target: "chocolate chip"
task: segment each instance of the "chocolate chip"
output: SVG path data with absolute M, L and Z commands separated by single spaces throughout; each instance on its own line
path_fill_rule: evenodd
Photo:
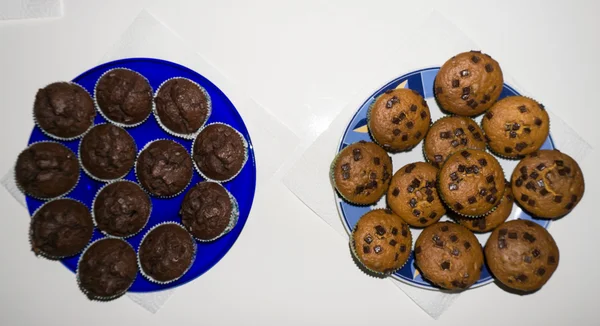
M 389 245 L 394 246 L 398 243 L 397 242 L 395 239 L 391 239 L 393 240 L 390 240 Z
M 536 271 L 537 275 L 542 276 L 545 274 L 546 270 L 543 268 L 541 267 Z
M 518 281 L 521 282 L 525 282 L 529 279 L 528 278 L 526 275 L 522 274 L 521 274 L 514 278 Z
M 521 197 L 521 201 L 525 202 L 528 201 L 529 197 L 528 195 L 524 194 L 522 194 Z
M 447 225 L 444 225 L 439 229 L 443 232 L 447 232 L 449 228 L 448 227 Z
M 561 203 L 563 197 L 561 196 L 555 196 L 554 198 L 554 202 L 559 203 Z
M 373 189 L 377 188 L 378 183 L 376 182 L 378 181 L 374 180 L 372 181 L 367 184 L 367 188 L 369 189 Z
M 414 127 L 414 123 L 412 121 L 408 121 L 406 124 L 406 126 L 408 129 L 412 129 Z
M 485 158 L 482 158 L 478 160 L 479 164 L 483 167 L 487 166 L 487 162 Z
M 397 261 L 399 257 L 399 253 L 396 253 L 395 256 L 394 260 Z
M 512 148 L 510 147 L 505 147 L 504 149 L 505 153 L 512 153 Z
M 458 178 L 458 176 L 456 172 L 452 172 L 450 175 L 450 177 L 452 181 L 456 181 Z
M 470 204 L 474 204 L 476 202 L 476 198 L 472 196 L 468 198 L 468 201 Z
M 402 141 L 407 141 L 408 139 L 408 135 L 406 134 L 404 134 L 401 138 Z
M 363 251 L 365 254 L 369 254 L 370 252 L 370 247 L 366 245 L 363 246 Z
M 535 206 L 536 201 L 532 199 L 531 198 L 528 202 L 529 205 L 531 206 Z
M 443 161 L 443 157 L 440 155 L 434 155 L 434 161 L 438 163 L 441 163 Z
M 460 83 L 458 79 L 453 79 L 452 82 L 452 87 L 455 88 L 459 87 Z
M 519 152 L 520 152 L 528 146 L 527 143 L 523 142 L 518 143 L 515 147 L 515 149 Z
M 396 137 L 397 136 L 401 133 L 401 130 L 396 128 L 397 129 L 393 129 L 393 133 Z
M 467 87 L 463 87 L 462 92 L 462 93 L 467 95 L 470 94 L 471 89 L 468 85 Z
M 534 122 L 537 126 L 541 126 L 542 125 L 542 121 L 541 119 L 536 117 L 534 121 Z
M 513 122 L 512 129 L 512 130 L 516 130 L 515 131 L 520 129 L 520 124 L 515 122 L 514 124 Z
M 436 218 L 437 214 L 436 212 L 432 212 L 429 214 L 429 218 L 432 219 Z
M 532 131 L 531 130 L 529 127 L 525 127 L 523 131 L 528 134 Z
M 524 181 L 520 178 L 519 178 L 515 181 L 515 185 L 518 187 L 521 187 L 523 182 Z
M 414 209 L 416 210 L 412 210 L 414 211 L 412 212 L 415 217 L 419 217 L 421 213 L 418 209 Z
M 458 203 L 454 204 L 455 211 L 456 210 L 462 210 L 464 208 L 462 204 Z
M 372 180 L 376 180 L 377 178 L 377 174 L 375 172 L 371 172 L 370 175 L 370 179 Z
M 433 196 L 429 196 L 425 199 L 428 200 L 426 201 L 430 203 L 434 201 L 434 197 Z
M 350 178 L 350 174 L 347 172 L 343 172 L 342 175 L 343 180 L 348 180 Z
M 527 226 L 532 227 L 536 224 L 530 221 L 526 220 L 524 222 Z
M 399 249 L 401 250 L 399 251 L 403 253 L 406 252 L 406 245 L 402 244 Z
M 444 242 L 440 240 L 437 240 L 435 243 L 436 248 L 437 247 L 442 248 L 444 247 Z
M 424 98 L 421 103 L 423 105 L 421 106 L 428 107 L 428 105 L 426 101 L 425 100 Z
M 373 160 L 375 165 L 380 165 L 380 159 L 379 157 L 375 157 Z
M 532 261 L 532 257 L 530 256 L 524 256 L 523 259 L 524 262 L 527 263 L 531 263 Z
M 564 207 L 569 210 L 570 210 L 574 207 L 574 203 L 571 202 L 569 203 Z
M 414 136 L 416 138 L 414 139 L 419 139 L 422 135 L 421 131 L 417 131 Z
M 462 138 L 460 142 L 462 145 L 467 145 L 467 138 Z
M 455 136 L 457 136 L 457 137 L 464 134 L 464 130 L 461 128 L 456 128 L 454 132 Z
M 400 192 L 399 188 L 396 187 L 396 189 L 395 187 L 392 193 L 393 196 L 396 197 L 398 196 Z
M 469 124 L 467 128 L 472 134 L 475 130 L 476 129 L 473 125 Z
M 426 188 L 425 192 L 427 195 L 431 195 L 432 191 L 432 190 L 428 188 L 433 188 L 435 185 L 435 183 L 436 182 L 427 180 L 425 186 L 427 189 Z
M 422 120 L 425 120 L 427 117 L 427 113 L 425 111 L 421 111 L 420 116 Z
M 395 235 L 393 236 L 397 235 L 398 229 L 395 227 L 393 227 L 391 231 L 392 235 Z
M 462 151 L 461 154 L 464 158 L 468 158 L 471 154 L 469 152 L 465 150 L 466 151 Z
M 386 108 L 392 108 L 394 104 L 400 103 L 399 102 L 399 98 L 398 100 L 397 96 L 393 96 L 393 97 L 389 99 L 386 103 Z
M 477 56 L 473 55 L 471 58 L 472 62 L 474 63 L 478 63 L 480 60 L 481 59 Z
M 549 193 L 548 190 L 547 190 L 544 188 L 543 187 L 540 191 L 540 195 L 545 196 Z
M 474 99 L 470 99 L 465 103 L 469 106 L 472 107 L 472 106 L 475 102 L 475 100 Z M 465 95 L 462 96 L 469 96 L 465 94 Z
M 365 187 L 363 185 L 359 185 L 357 186 L 356 186 L 355 190 L 355 194 L 357 195 L 361 193 L 365 190 Z
M 374 247 L 374 251 L 376 254 L 380 254 L 382 251 L 382 247 L 378 245 Z
M 407 173 L 411 173 L 412 171 L 416 166 L 416 164 L 412 163 L 408 165 L 407 165 L 405 169 L 406 174 Z
M 373 240 L 372 236 L 369 234 L 368 234 L 364 237 L 364 240 L 367 244 L 371 244 Z
M 494 181 L 494 176 L 492 175 L 488 175 L 486 178 L 486 182 L 489 183 L 493 183 Z
M 458 237 L 456 235 L 452 234 L 449 238 L 451 241 L 451 242 L 455 243 L 454 242 L 458 241 Z
M 362 159 L 362 157 L 361 150 L 359 149 L 354 149 L 353 152 L 353 157 L 354 161 L 360 161 L 358 160 Z
M 415 254 L 420 254 L 422 250 L 420 246 L 417 246 L 414 251 L 415 251 Z
M 463 77 L 469 76 L 469 74 L 470 74 L 468 70 L 464 70 L 460 71 L 460 76 Z
M 493 113 L 490 111 L 488 111 L 485 116 L 487 119 L 491 119 L 493 117 Z
M 461 94 L 461 99 L 466 100 L 470 97 L 469 96 L 468 94 L 463 94 L 462 96 Z
M 411 104 L 410 109 L 410 111 L 415 112 L 417 111 L 417 106 L 415 104 Z
M 536 258 L 542 253 L 537 249 L 534 249 L 532 252 L 533 257 Z
M 577 203 L 578 196 L 573 194 L 571 197 L 571 202 L 575 203 L 576 201 Z
M 389 89 L 385 91 L 385 94 L 389 94 L 393 92 L 393 90 L 391 89 Z
M 409 187 L 408 185 L 407 190 L 409 193 L 413 193 L 414 192 L 414 188 L 410 186 Z
M 565 170 L 566 169 L 559 169 L 558 172 L 560 176 L 565 176 L 567 174 Z
M 564 161 L 562 160 L 555 160 L 554 162 L 557 166 L 561 166 L 561 168 L 564 164 Z
M 504 240 L 503 238 L 498 240 L 498 248 L 501 249 L 505 249 L 506 247 L 506 243 L 505 238 Z
M 535 185 L 534 185 L 533 181 L 529 181 L 526 185 L 526 188 L 530 190 L 535 191 L 536 189 Z
M 381 236 L 383 236 L 386 232 L 385 228 L 383 226 L 379 225 L 378 225 L 376 226 L 375 227 L 376 233 Z
M 451 134 L 450 132 L 446 131 L 442 132 L 440 132 L 440 137 L 441 139 L 445 139 L 450 138 Z
M 479 168 L 475 165 L 474 164 L 471 168 L 473 173 L 476 174 L 480 173 L 479 172 Z
M 487 190 L 483 188 L 481 190 L 480 188 L 479 195 L 482 196 L 486 196 L 487 194 Z
M 449 261 L 445 261 L 439 266 L 443 269 L 441 270 L 448 270 L 450 267 L 450 263 Z
M 458 185 L 454 183 L 450 183 L 449 186 L 449 190 L 454 191 L 458 189 Z
M 488 195 L 486 198 L 486 201 L 489 203 L 495 203 L 497 199 L 498 198 L 492 195 Z
M 455 139 L 451 141 L 451 145 L 454 147 L 457 147 L 459 144 L 459 142 Z
M 400 123 L 400 119 L 397 117 L 393 117 L 392 122 L 394 124 L 398 124 Z
M 490 95 L 486 94 L 485 93 L 483 99 L 482 103 L 485 102 L 487 102 L 491 100 L 491 99 Z
M 518 107 L 519 111 L 522 113 L 528 112 L 527 111 L 527 109 L 525 105 L 522 105 Z
M 440 88 L 439 86 L 435 88 L 435 93 L 438 94 L 442 94 L 443 90 L 441 86 Z
M 555 256 L 551 256 L 553 255 L 549 256 L 547 261 L 549 265 L 550 264 L 552 265 L 556 264 L 556 260 Z
M 489 137 L 486 135 L 484 135 L 484 138 L 487 143 L 489 143 L 491 141 Z
M 410 207 L 412 208 L 416 207 L 417 202 L 415 198 L 412 198 L 409 202 Z
M 536 238 L 531 234 L 527 232 L 526 232 L 523 234 L 523 238 L 531 243 L 532 243 L 536 241 Z
M 517 137 L 517 133 L 513 131 L 512 130 L 509 134 L 510 139 L 511 138 L 515 138 Z
M 485 65 L 485 68 L 486 72 L 491 73 L 493 71 L 493 67 L 492 65 L 488 63 L 488 64 Z
M 458 167 L 458 171 L 460 172 L 464 172 L 465 170 L 465 166 L 463 165 L 459 165 Z
M 420 223 L 422 224 L 426 224 L 427 222 L 428 221 L 424 218 L 422 216 L 419 220 Z
M 404 228 L 403 227 L 401 234 L 403 237 L 407 237 L 408 233 L 408 230 Z
M 470 102 L 472 103 L 466 103 L 473 109 L 475 109 L 478 105 L 479 103 L 475 101 Z
M 509 232 L 508 234 L 508 238 L 512 239 L 516 239 L 518 238 L 518 234 L 515 232 Z

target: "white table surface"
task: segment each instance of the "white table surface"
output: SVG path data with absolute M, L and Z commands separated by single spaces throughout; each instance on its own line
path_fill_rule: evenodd
M 65 17 L 53 20 L 0 22 L 0 132 L 1 146 L 0 173 L 7 171 L 26 144 L 32 127 L 31 107 L 36 89 L 54 80 L 69 79 L 95 65 L 142 9 L 147 8 L 189 42 L 194 48 L 246 91 L 302 139 L 301 146 L 308 146 L 340 111 L 372 63 L 394 59 L 386 46 L 396 33 L 410 33 L 410 26 L 419 15 L 437 9 L 503 64 L 502 68 L 570 125 L 594 148 L 600 146 L 597 134 L 598 112 L 596 76 L 600 76 L 600 21 L 596 18 L 600 5 L 597 1 L 564 1 L 554 5 L 547 1 L 390 1 L 338 0 L 330 1 L 232 0 L 210 1 L 65 1 Z M 502 291 L 494 284 L 464 293 L 438 321 L 433 320 L 392 284 L 367 277 L 355 267 L 338 235 L 275 179 L 271 182 L 272 200 L 255 207 L 237 243 L 219 264 L 195 281 L 179 289 L 158 314 L 150 314 L 126 298 L 109 303 L 90 302 L 79 292 L 72 275 L 62 265 L 34 257 L 28 244 L 26 211 L 4 190 L 0 190 L 1 219 L 0 236 L 0 325 L 384 325 L 523 325 L 563 325 L 569 322 L 579 325 L 598 325 L 595 313 L 600 286 L 594 277 L 600 269 L 598 233 L 600 221 L 591 211 L 599 194 L 598 170 L 593 169 L 600 156 L 596 149 L 582 165 L 586 180 L 586 195 L 574 212 L 550 228 L 561 250 L 560 266 L 548 284 L 536 294 L 519 296 Z M 280 176 L 293 161 L 293 156 L 280 171 Z

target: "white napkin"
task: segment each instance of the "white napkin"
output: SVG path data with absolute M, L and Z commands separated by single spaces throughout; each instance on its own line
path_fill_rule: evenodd
M 480 48 L 438 12 L 433 12 L 422 20 L 422 25 L 410 29 L 414 33 L 406 40 L 397 42 L 402 48 L 396 49 L 397 60 L 385 63 L 378 69 L 372 69 L 370 76 L 360 76 L 364 83 L 357 97 L 349 102 L 339 115 L 305 152 L 283 178 L 284 184 L 306 205 L 341 235 L 348 242 L 348 235 L 343 226 L 334 201 L 334 194 L 329 178 L 329 167 L 345 128 L 356 111 L 367 97 L 389 81 L 405 73 L 425 67 L 440 66 L 448 58 L 460 52 Z M 423 289 L 389 278 L 390 282 L 399 288 L 427 313 L 436 320 L 450 306 L 459 295 Z M 551 132 L 557 148 L 562 149 L 581 163 L 592 148 L 558 117 L 550 112 Z M 523 95 L 529 95 L 512 80 L 505 72 L 505 82 L 514 87 Z M 435 106 L 431 102 L 430 107 Z
M 63 7 L 62 0 L 2 0 L 0 3 L 0 20 L 34 19 L 39 18 L 50 18 L 61 17 L 63 14 Z

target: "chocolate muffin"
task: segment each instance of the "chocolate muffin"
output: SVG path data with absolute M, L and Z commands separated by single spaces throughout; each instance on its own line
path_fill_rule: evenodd
M 450 222 L 439 222 L 424 229 L 419 236 L 415 244 L 415 262 L 424 277 L 436 285 L 449 290 L 464 290 L 474 284 L 479 278 L 484 262 L 483 251 L 479 242 L 472 232 L 458 224 Z
M 505 189 L 505 180 L 502 168 L 496 159 L 492 155 L 480 150 L 468 149 L 451 155 L 446 161 L 440 170 L 438 181 L 438 185 L 442 200 L 444 200 L 448 207 L 457 213 L 469 217 L 479 217 L 488 213 L 499 204 Z
M 101 181 L 113 180 L 124 177 L 134 165 L 137 148 L 134 139 L 122 128 L 109 124 L 102 124 L 94 127 L 84 136 L 80 144 L 79 151 L 79 156 L 83 170 L 92 177 Z
M 498 101 L 484 116 L 482 120 L 482 127 L 489 139 L 488 145 L 492 151 L 501 156 L 512 158 L 517 158 L 536 151 L 541 148 L 548 136 L 550 127 L 549 116 L 543 105 L 530 98 L 519 96 L 511 96 Z
M 436 121 L 431 127 L 425 139 L 423 149 L 426 160 L 436 167 L 440 167 L 443 163 L 451 154 L 466 149 L 472 149 L 485 150 L 486 144 L 483 132 L 476 122 L 469 118 L 457 116 L 447 116 Z
M 458 216 L 456 218 L 459 223 L 474 232 L 488 232 L 494 229 L 506 221 L 506 220 L 511 214 L 514 202 L 510 185 L 508 183 L 505 187 L 504 195 L 496 209 L 484 217 L 474 218 L 469 218 Z
M 48 199 L 57 197 L 65 194 L 72 190 L 76 185 L 79 179 L 79 165 L 75 154 L 69 149 L 63 145 L 53 142 L 40 142 L 31 145 L 21 153 L 18 157 L 15 168 L 15 176 L 16 182 L 22 191 L 31 196 L 42 199 Z
M 352 203 L 362 205 L 367 205 L 376 203 L 383 195 L 387 191 L 391 178 L 392 168 L 392 160 L 384 150 L 375 143 L 363 141 L 349 145 L 339 152 L 332 162 L 330 170 L 330 177 L 335 188 L 344 199 Z
M 175 196 L 184 190 L 190 182 L 192 177 L 192 162 L 190 156 L 184 147 L 175 141 L 169 140 L 158 140 L 150 143 L 141 152 L 136 163 L 136 174 L 140 183 L 150 194 L 161 197 Z
M 100 111 L 105 118 L 110 121 L 125 127 L 131 127 L 139 124 L 145 120 L 150 114 L 152 110 L 152 90 L 150 85 L 146 79 L 140 74 L 134 71 L 123 68 L 118 68 L 107 71 L 103 74 L 98 81 L 95 88 L 95 99 Z
M 221 185 L 215 182 L 200 182 L 188 191 L 183 201 L 180 212 L 183 224 L 190 233 L 197 239 L 201 241 L 209 241 L 214 240 L 225 234 L 233 228 L 235 222 L 237 222 L 238 213 L 237 204 L 234 203 L 227 190 Z
M 148 221 L 151 211 L 152 204 L 148 195 L 135 183 L 123 180 L 111 183 L 103 187 L 96 196 L 93 203 L 93 211 L 95 223 L 99 229 L 109 235 L 117 237 L 126 237 L 131 236 L 141 231 Z
M 196 255 L 196 244 L 189 233 L 180 225 L 173 223 L 166 223 L 157 226 L 150 230 L 144 237 L 138 251 L 140 267 L 143 275 L 154 282 L 164 284 L 177 280 L 187 272 L 193 263 Z
M 88 243 L 92 237 L 93 229 L 92 219 L 88 208 L 83 204 L 75 200 L 63 198 L 47 202 L 38 209 L 34 214 L 31 220 L 30 229 L 30 239 L 33 251 L 36 255 L 40 254 L 47 257 L 56 259 L 75 255 L 82 251 Z
M 206 121 L 211 111 L 211 102 L 207 92 L 197 84 L 185 78 L 174 78 L 167 81 L 161 85 L 154 99 L 155 105 L 155 112 L 158 122 L 169 131 L 178 135 L 191 135 L 198 131 Z
M 232 179 L 240 172 L 246 162 L 248 155 L 246 142 L 241 134 L 231 127 L 227 125 L 219 123 L 214 123 L 203 128 L 196 138 L 193 145 L 193 155 L 194 161 L 199 173 L 207 179 L 224 182 Z
M 135 280 L 137 273 L 136 254 L 134 249 L 126 242 L 120 239 L 110 238 L 103 238 L 95 242 L 85 250 L 79 261 L 77 271 L 77 278 L 81 289 L 90 299 L 101 300 L 112 300 L 126 293 Z
M 538 290 L 550 279 L 558 266 L 559 260 L 559 250 L 552 236 L 547 230 L 535 223 L 523 220 L 513 220 L 503 224 L 493 231 L 486 244 L 485 249 L 486 263 L 496 279 L 509 288 L 527 292 Z
M 498 63 L 488 55 L 477 51 L 471 51 L 458 54 L 447 61 L 444 64 L 440 69 L 435 79 L 434 86 L 435 97 L 440 105 L 443 109 L 455 114 L 465 116 L 473 116 L 478 115 L 490 108 L 499 97 L 503 88 L 503 73 Z
M 427 163 L 419 162 L 406 164 L 394 174 L 387 192 L 387 201 L 390 208 L 405 221 L 410 225 L 416 227 L 424 227 L 432 224 L 438 221 L 445 213 L 445 209 L 439 197 L 436 187 L 436 180 L 438 169 Z
M 56 82 L 38 90 L 34 104 L 34 119 L 37 124 L 45 133 L 54 138 L 67 140 L 77 138 L 87 131 L 93 124 L 96 113 L 92 99 L 87 91 L 77 84 L 65 82 Z
M 557 150 L 540 150 L 521 160 L 515 168 L 512 175 L 512 188 L 515 199 L 523 209 L 539 218 L 557 218 L 568 214 L 579 202 L 584 195 L 585 187 L 583 174 L 577 162 L 567 155 Z
M 369 110 L 367 118 L 368 127 L 371 134 L 375 141 L 383 147 L 386 151 L 395 152 L 409 150 L 418 144 L 426 135 L 431 123 L 430 112 L 427 103 L 424 99 L 418 92 L 408 89 L 395 89 L 389 90 L 379 96 Z
M 351 250 L 354 257 L 362 268 L 366 269 L 366 272 L 374 276 L 383 277 L 389 276 L 402 267 L 406 262 L 410 255 L 412 243 L 412 236 L 408 225 L 398 216 L 388 209 L 377 209 L 364 214 L 357 223 L 353 231 L 350 243 Z

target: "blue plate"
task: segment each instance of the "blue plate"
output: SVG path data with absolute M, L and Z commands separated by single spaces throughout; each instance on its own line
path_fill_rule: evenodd
M 235 196 L 239 204 L 240 214 L 238 223 L 228 234 L 211 243 L 198 243 L 197 257 L 191 269 L 180 279 L 167 285 L 158 285 L 147 280 L 139 273 L 129 292 L 152 292 L 177 287 L 193 280 L 212 268 L 231 248 L 240 234 L 247 220 L 253 202 L 256 183 L 256 167 L 254 153 L 249 133 L 241 117 L 232 103 L 222 91 L 209 80 L 189 68 L 167 61 L 149 58 L 131 58 L 106 63 L 95 67 L 76 77 L 73 81 L 84 87 L 93 96 L 94 87 L 99 77 L 107 70 L 119 67 L 129 68 L 147 77 L 154 92 L 162 82 L 173 77 L 184 77 L 192 80 L 204 87 L 211 97 L 213 108 L 207 123 L 224 122 L 236 129 L 245 137 L 249 146 L 249 158 L 239 175 L 231 181 L 224 183 L 225 188 Z M 144 234 L 153 226 L 161 222 L 174 221 L 182 223 L 178 213 L 183 199 L 188 189 L 204 179 L 194 170 L 192 181 L 183 193 L 173 198 L 165 199 L 151 198 L 153 207 L 149 222 L 141 232 L 127 240 L 136 250 Z M 126 129 L 135 140 L 139 151 L 150 141 L 161 138 L 175 140 L 191 152 L 192 141 L 174 137 L 162 130 L 153 115 L 142 124 L 136 127 Z M 79 200 L 90 207 L 94 196 L 104 183 L 93 180 L 82 171 L 79 182 L 75 189 L 65 196 Z M 53 139 L 45 135 L 36 125 L 31 135 L 29 143 Z M 26 196 L 28 209 L 31 214 L 45 202 Z M 79 255 L 62 260 L 62 263 L 70 270 L 75 273 Z M 60 141 L 65 145 L 78 154 L 79 139 L 71 141 Z M 137 182 L 133 168 L 124 178 Z M 107 122 L 101 115 L 97 114 L 95 124 Z M 104 236 L 95 229 L 92 241 Z
M 387 90 L 398 88 L 407 88 L 418 91 L 427 101 L 434 121 L 444 115 L 439 108 L 434 98 L 433 87 L 435 77 L 440 67 L 435 67 L 414 71 L 393 80 L 372 94 L 360 107 L 349 123 L 337 148 L 337 152 L 341 151 L 346 146 L 361 140 L 372 141 L 367 128 L 367 111 L 372 102 Z M 377 204 L 370 206 L 357 206 L 344 201 L 334 189 L 336 205 L 342 221 L 349 235 L 361 216 L 373 209 L 386 207 L 385 195 Z M 439 290 L 439 288 L 423 278 L 414 263 L 414 254 L 412 251 L 409 260 L 399 271 L 392 275 L 393 278 L 418 287 L 433 290 Z M 406 164 L 418 161 L 423 161 L 422 142 L 410 152 L 392 154 L 394 172 Z M 509 219 L 522 219 L 532 221 L 546 228 L 551 223 L 547 220 L 535 219 L 515 205 Z M 498 158 L 505 172 L 505 177 L 509 180 L 517 161 Z M 493 279 L 487 267 L 483 267 L 480 278 L 471 288 L 491 283 Z M 515 95 L 521 95 L 517 91 L 505 83 L 500 98 Z M 551 136 L 550 135 L 543 145 L 542 149 L 555 149 Z M 482 245 L 486 243 L 489 234 L 475 234 Z M 422 229 L 412 228 L 413 245 Z M 480 123 L 481 116 L 475 120 Z M 446 216 L 441 220 L 450 220 Z

